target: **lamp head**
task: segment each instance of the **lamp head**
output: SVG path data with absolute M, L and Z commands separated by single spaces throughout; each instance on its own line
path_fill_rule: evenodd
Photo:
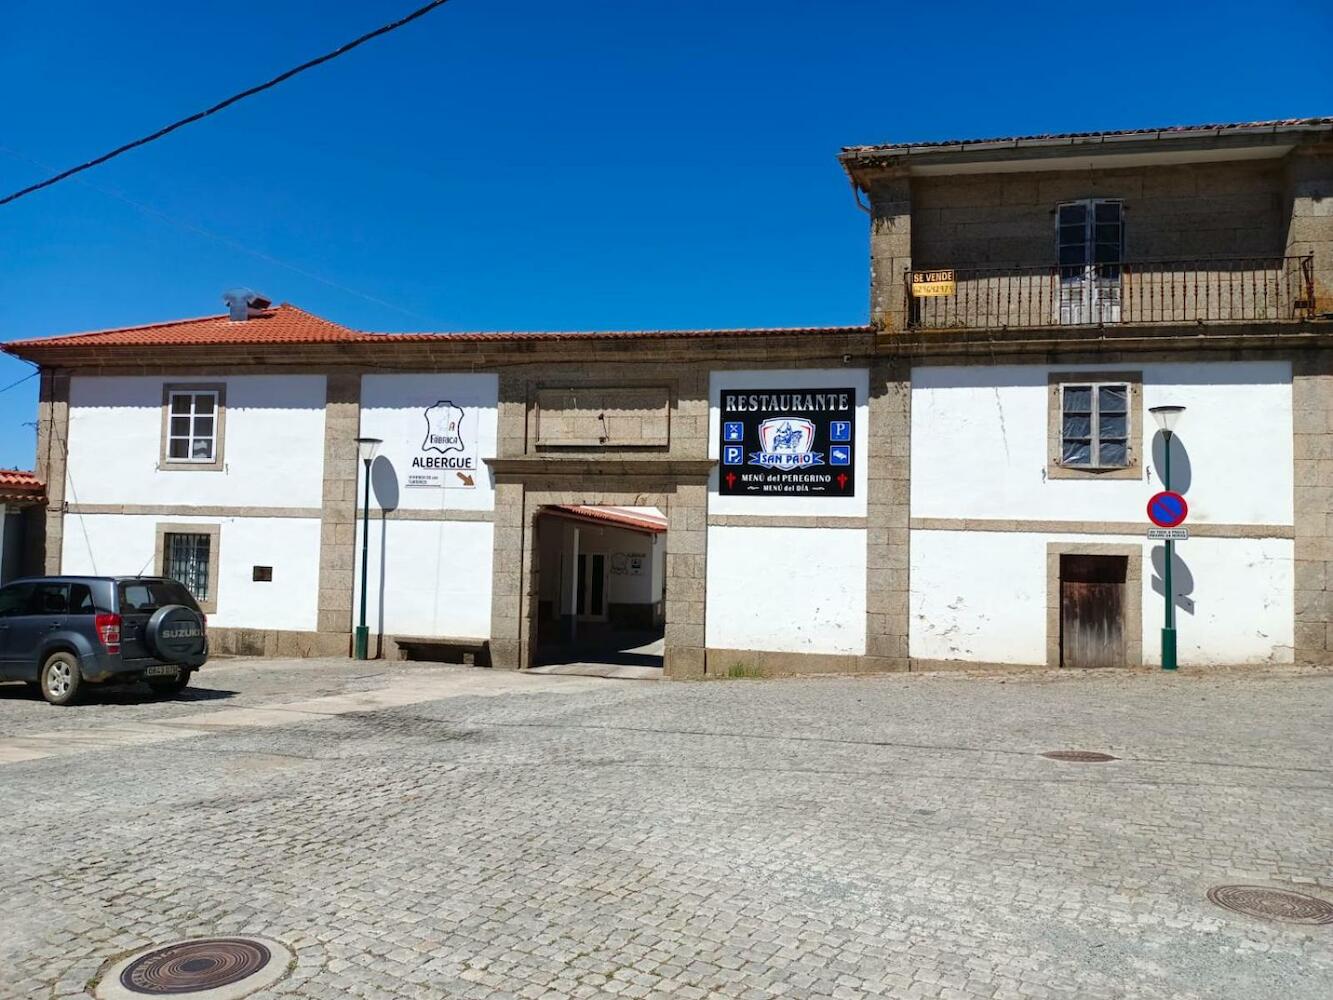
M 1149 411 L 1153 416 L 1162 431 L 1168 434 L 1173 433 L 1178 422 L 1185 409 L 1183 405 L 1162 405 L 1150 407 Z
M 359 437 L 355 439 L 358 447 L 358 453 L 361 460 L 367 463 L 372 462 L 378 453 L 379 448 L 382 443 L 382 439 L 370 437 Z

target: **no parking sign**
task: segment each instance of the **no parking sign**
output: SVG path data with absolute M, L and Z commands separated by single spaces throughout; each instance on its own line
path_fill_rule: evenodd
M 1173 491 L 1161 491 L 1154 495 L 1147 504 L 1147 515 L 1154 525 L 1163 528 L 1173 528 L 1183 524 L 1188 514 L 1188 504 L 1182 495 Z

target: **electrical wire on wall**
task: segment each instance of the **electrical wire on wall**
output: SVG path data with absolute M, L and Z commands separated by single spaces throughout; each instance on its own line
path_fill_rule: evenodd
M 69 456 L 67 440 L 57 432 L 53 413 L 48 412 L 49 432 L 50 438 L 58 442 L 64 459 L 63 464 L 66 487 L 75 507 L 79 506 L 77 493 L 69 466 Z M 90 536 L 87 530 L 86 521 L 82 511 L 76 510 L 91 570 L 91 575 L 99 576 Z M 62 506 L 69 507 L 68 500 Z M 63 565 L 63 551 L 60 558 Z M 46 468 L 50 468 L 49 461 Z

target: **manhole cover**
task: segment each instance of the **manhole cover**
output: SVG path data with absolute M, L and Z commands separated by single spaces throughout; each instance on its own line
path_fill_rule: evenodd
M 1069 762 L 1106 762 L 1120 759 L 1102 752 L 1078 750 L 1056 750 L 1042 753 L 1042 756 L 1050 759 Z
M 1299 892 L 1262 886 L 1244 885 L 1224 885 L 1208 889 L 1207 898 L 1216 905 L 1246 915 L 1291 923 L 1312 925 L 1333 924 L 1333 903 Z
M 182 1000 L 206 997 L 210 1000 L 233 1000 L 274 984 L 283 977 L 293 956 L 288 949 L 276 942 L 254 938 L 227 937 L 188 940 L 137 953 L 113 966 L 99 981 L 95 994 L 103 1000 L 128 1000 L 146 997 L 172 997 Z

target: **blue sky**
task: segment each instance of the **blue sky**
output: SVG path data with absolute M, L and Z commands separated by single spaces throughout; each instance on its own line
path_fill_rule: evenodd
M 1333 114 L 1333 5 L 1295 0 L 1270 17 L 1247 4 L 899 4 L 866 0 L 456 0 L 419 22 L 206 121 L 0 211 L 0 340 L 217 313 L 223 289 L 241 284 L 364 330 L 583 329 L 859 323 L 867 318 L 866 217 L 857 211 L 834 156 L 843 144 Z M 10 0 L 0 41 L 0 188 L 11 191 L 68 166 L 210 104 L 412 9 L 416 0 L 237 0 L 203 3 Z M 0 466 L 32 466 L 36 380 L 0 394 Z M 28 365 L 0 358 L 0 389 L 27 374 Z

